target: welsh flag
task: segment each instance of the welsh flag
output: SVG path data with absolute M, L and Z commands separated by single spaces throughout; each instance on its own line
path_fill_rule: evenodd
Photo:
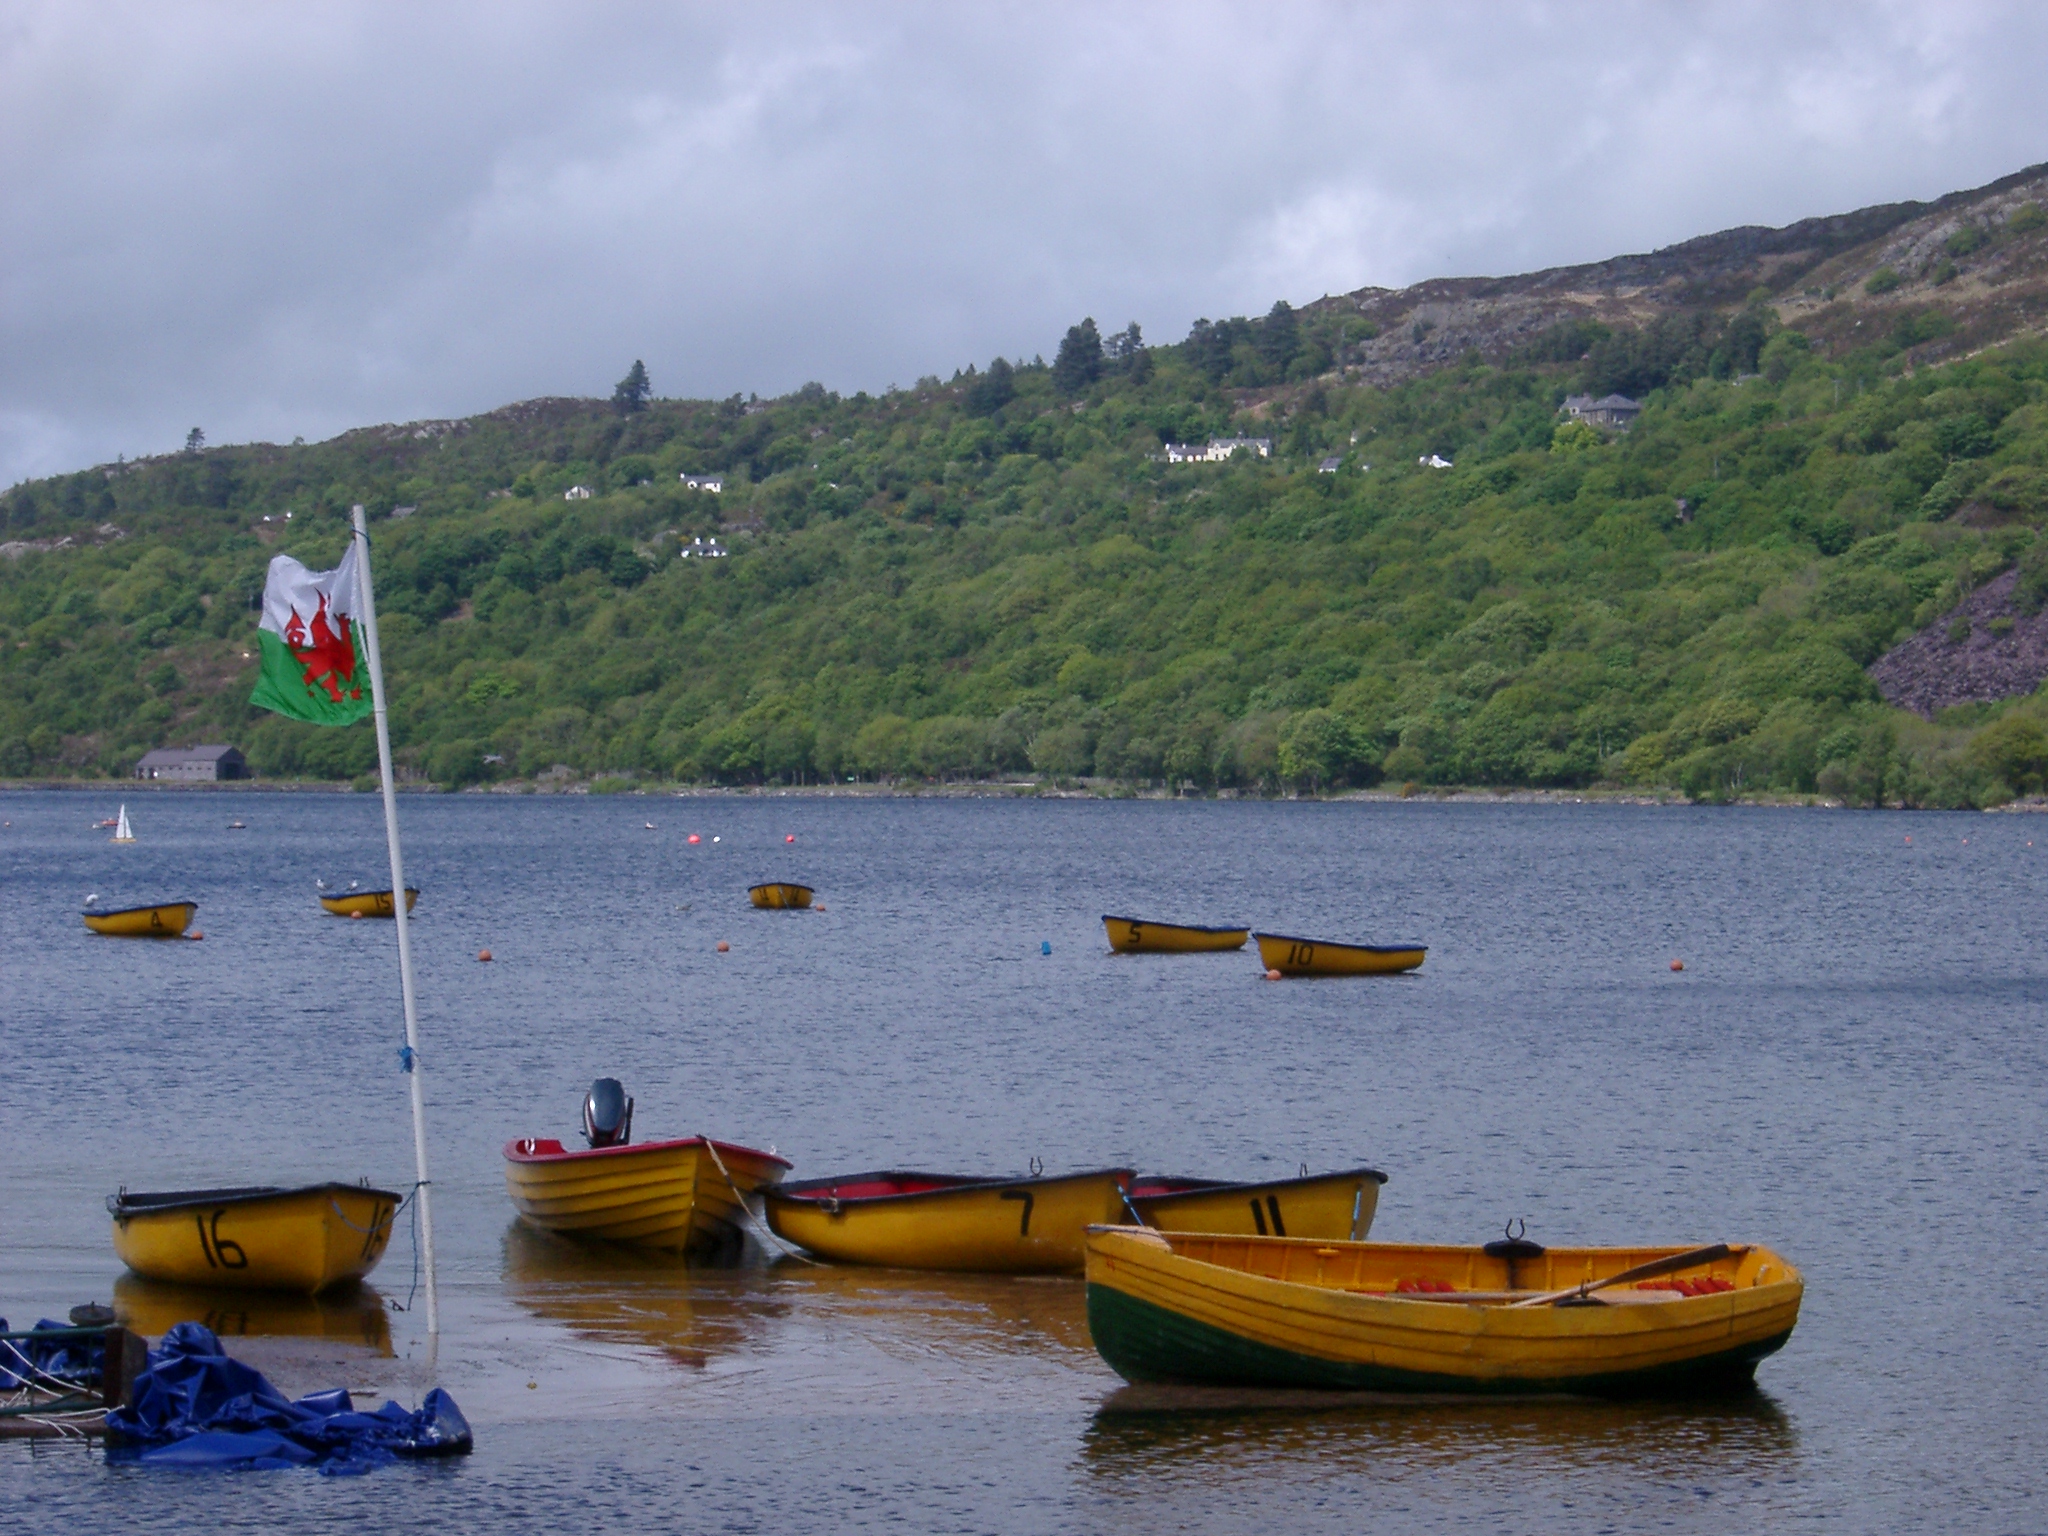
M 260 673 L 251 704 L 297 719 L 323 725 L 345 726 L 373 713 L 362 644 L 358 545 L 353 540 L 339 566 L 327 572 L 312 572 L 292 557 L 279 555 L 270 562 L 259 629 Z

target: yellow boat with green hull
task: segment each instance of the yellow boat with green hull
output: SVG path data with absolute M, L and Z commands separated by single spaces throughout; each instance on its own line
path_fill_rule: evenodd
M 123 1191 L 107 1198 L 116 1255 L 137 1274 L 153 1280 L 214 1288 L 287 1291 L 307 1296 L 362 1279 L 384 1255 L 400 1195 L 366 1185 L 332 1182 L 296 1188 L 261 1186 L 147 1193 Z
M 1804 1282 L 1798 1270 L 1762 1246 L 1544 1248 L 1529 1242 L 1460 1247 L 1162 1233 L 1145 1227 L 1102 1226 L 1087 1237 L 1087 1306 L 1091 1334 L 1104 1360 L 1128 1381 L 1428 1393 L 1645 1395 L 1726 1389 L 1752 1380 L 1757 1363 L 1786 1344 L 1798 1317 Z
M 182 938 L 196 915 L 197 902 L 177 901 L 111 910 L 88 907 L 81 912 L 87 929 L 99 934 L 123 937 Z
M 1190 953 L 1235 951 L 1243 948 L 1249 936 L 1249 929 L 1244 927 L 1210 927 L 1156 922 L 1136 918 L 1104 915 L 1102 919 L 1113 951 L 1120 953 Z
M 1243 1182 L 1141 1175 L 1133 1180 L 1128 1192 L 1130 1208 L 1145 1225 L 1165 1231 L 1354 1240 L 1364 1239 L 1375 1216 L 1379 1191 L 1388 1176 L 1374 1168 L 1357 1169 L 1262 1182 Z
M 755 908 L 764 910 L 805 909 L 811 907 L 814 897 L 814 888 L 792 882 L 768 882 L 750 887 L 748 893 L 750 901 Z
M 321 906 L 329 913 L 336 916 L 390 918 L 395 916 L 392 889 L 347 892 L 336 895 L 323 895 L 319 898 Z M 418 888 L 407 887 L 405 895 L 408 915 L 414 910 L 420 893 Z
M 775 1234 L 821 1257 L 842 1262 L 916 1269 L 1017 1273 L 1072 1273 L 1082 1269 L 1085 1232 L 1090 1225 L 1117 1220 L 1124 1212 L 1124 1193 L 1133 1175 L 1129 1169 L 1106 1169 L 1066 1175 L 1003 1180 L 889 1170 L 797 1182 L 764 1192 L 765 1216 Z
M 1292 976 L 1331 976 L 1403 973 L 1422 966 L 1426 953 L 1425 944 L 1367 945 L 1316 940 L 1268 933 L 1254 933 L 1265 968 Z

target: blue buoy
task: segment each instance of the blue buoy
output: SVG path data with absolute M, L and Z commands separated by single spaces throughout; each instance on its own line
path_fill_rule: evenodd
M 1041 955 L 1048 956 L 1052 953 L 1050 941 L 1042 941 L 1041 946 Z

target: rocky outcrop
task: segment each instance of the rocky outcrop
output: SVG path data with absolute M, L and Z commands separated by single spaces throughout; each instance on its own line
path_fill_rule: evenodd
M 1738 308 L 1764 289 L 1782 321 L 1807 333 L 1824 354 L 1850 351 L 1891 330 L 1900 317 L 1933 308 L 1946 318 L 1908 351 L 1917 363 L 2003 341 L 2048 323 L 2048 229 L 2009 228 L 2013 215 L 2029 204 L 2048 206 L 2048 165 L 2037 165 L 1980 188 L 1949 194 L 1930 203 L 1904 202 L 1802 221 L 1782 228 L 1742 227 L 1696 238 L 1658 251 L 1512 277 L 1435 279 L 1400 290 L 1370 287 L 1322 299 L 1304 308 L 1339 323 L 1338 365 L 1350 376 L 1385 387 L 1475 356 L 1498 365 L 1552 327 L 1568 321 L 1596 321 L 1611 327 L 1642 326 L 1670 313 Z M 1864 285 L 1887 271 L 1874 294 Z
M 1956 609 L 1886 653 L 1867 669 L 1886 702 L 1929 718 L 1942 709 L 1969 702 L 1988 702 L 2032 693 L 2048 675 L 2048 607 L 2031 615 L 2020 612 L 2012 600 L 2019 573 L 2011 569 L 1970 594 Z

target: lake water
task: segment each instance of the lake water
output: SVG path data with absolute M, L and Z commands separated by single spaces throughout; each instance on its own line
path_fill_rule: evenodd
M 421 796 L 402 800 L 419 972 L 445 1335 L 428 1363 L 401 1235 L 362 1306 L 216 1312 L 223 1331 L 294 1331 L 337 1383 L 416 1398 L 431 1371 L 476 1426 L 472 1458 L 354 1478 L 147 1475 L 75 1446 L 1 1445 L 0 1526 L 32 1509 L 35 1529 L 304 1529 L 1109 1531 L 1114 1530 L 2041 1530 L 2047 1345 L 2034 1281 L 2048 1268 L 2042 1033 L 2048 820 L 2006 816 L 1534 806 Z M 1805 1269 L 1805 1314 L 1750 1401 L 1709 1405 L 1238 1403 L 1131 1413 L 1087 1340 L 1080 1281 L 923 1276 L 755 1262 L 725 1271 L 588 1255 L 513 1225 L 499 1151 L 515 1135 L 572 1136 L 584 1087 L 602 1073 L 627 1083 L 640 1138 L 700 1133 L 781 1149 L 802 1176 L 890 1165 L 1007 1173 L 1107 1165 L 1247 1178 L 1369 1163 L 1388 1171 L 1375 1238 L 1483 1242 L 1514 1217 L 1550 1244 L 1762 1240 Z M 323 916 L 313 882 L 388 884 L 374 796 L 130 792 L 135 847 L 90 828 L 122 795 L 0 794 L 0 1029 L 9 1174 L 0 1190 L 0 1309 L 17 1325 L 111 1293 L 153 1331 L 180 1306 L 118 1277 L 101 1202 L 114 1189 L 412 1176 L 392 925 Z M 1407 979 L 1264 983 L 1251 955 L 1110 958 L 1101 912 L 1430 944 L 1426 968 Z M 76 913 L 89 891 L 106 903 L 196 898 L 204 943 L 122 943 L 88 935 Z M 815 884 L 824 913 L 754 913 L 743 888 L 779 876 Z

